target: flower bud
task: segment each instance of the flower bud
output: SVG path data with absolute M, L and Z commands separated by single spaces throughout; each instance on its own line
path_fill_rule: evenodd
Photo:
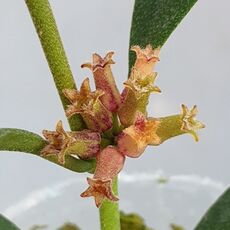
M 65 164 L 65 155 L 76 155 L 82 159 L 88 159 L 96 156 L 96 155 L 100 150 L 100 144 L 101 138 L 99 133 L 94 132 L 87 130 L 72 132 L 66 132 L 63 128 L 62 123 L 63 122 L 59 121 L 56 126 L 56 131 L 43 130 L 43 134 L 46 139 L 49 142 L 41 152 L 41 156 L 54 155 L 58 156 L 58 162 L 61 164 Z
M 81 66 L 82 68 L 87 67 L 91 69 L 93 73 L 96 89 L 101 90 L 105 92 L 100 98 L 103 104 L 108 110 L 112 112 L 116 112 L 118 109 L 120 105 L 121 100 L 119 91 L 118 90 L 112 73 L 110 65 L 115 63 L 112 59 L 112 57 L 114 53 L 112 52 L 108 52 L 104 58 L 97 54 L 93 54 L 93 62 L 84 64 Z
M 95 173 L 93 178 L 87 178 L 87 179 L 89 186 L 86 191 L 85 191 L 80 195 L 83 197 L 87 197 L 94 196 L 96 205 L 98 208 L 102 203 L 105 198 L 106 198 L 112 201 L 116 201 L 120 200 L 113 194 L 112 187 L 112 181 L 122 169 L 124 164 L 125 158 L 117 149 L 116 147 L 112 146 L 108 146 L 99 153 L 96 158 L 96 166 Z
M 87 126 L 90 130 L 99 132 L 103 132 L 111 128 L 112 126 L 112 113 L 105 108 L 105 107 L 99 99 L 103 96 L 104 92 L 97 90 L 93 92 L 91 92 L 91 91 L 88 78 L 86 78 L 83 82 L 79 93 L 79 91 L 71 89 L 66 89 L 63 91 L 64 95 L 68 98 L 71 103 L 72 104 L 67 107 L 66 114 L 68 117 L 72 116 L 74 114 L 80 114 L 82 117 Z

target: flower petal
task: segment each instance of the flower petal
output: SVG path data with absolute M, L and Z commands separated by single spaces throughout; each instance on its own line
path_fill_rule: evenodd
M 76 113 L 81 115 L 86 124 L 89 129 L 95 131 L 99 132 L 103 132 L 111 128 L 112 126 L 112 116 L 111 112 L 107 110 L 103 104 L 101 103 L 100 98 L 104 93 L 103 91 L 97 90 L 93 92 L 91 92 L 91 91 L 88 78 L 86 78 L 83 82 L 80 91 L 66 90 L 62 91 L 69 100 L 70 100 L 71 104 L 67 107 L 66 111 L 66 115 L 69 117 Z
M 112 57 L 114 53 L 112 52 L 108 52 L 104 58 L 97 54 L 93 54 L 93 63 L 88 63 L 84 64 L 81 66 L 82 68 L 86 67 L 91 69 L 93 73 L 96 89 L 103 90 L 101 91 L 105 92 L 100 99 L 105 107 L 110 111 L 115 112 L 118 110 L 121 101 L 120 94 L 117 88 L 111 69 L 110 65 L 115 63 L 112 59 Z
M 89 186 L 82 194 L 81 192 L 81 197 L 89 197 L 93 196 L 95 200 L 95 203 L 98 208 L 100 207 L 104 199 L 106 198 L 114 202 L 118 201 L 120 199 L 112 193 L 112 184 L 111 180 L 107 180 L 95 179 L 87 178 L 87 179 Z
M 96 156 L 96 155 L 100 150 L 100 144 L 101 138 L 99 133 L 94 132 L 87 130 L 80 131 L 76 132 L 67 132 L 63 129 L 61 120 L 59 121 L 56 127 L 56 131 L 52 131 L 44 130 L 43 133 L 44 137 L 47 139 L 48 143 L 45 147 L 41 152 L 41 156 L 54 155 L 58 156 L 58 161 L 61 165 L 65 163 L 65 156 L 66 154 L 71 155 L 76 155 L 83 159 L 86 159 L 91 158 Z
M 139 72 L 137 70 L 133 69 L 133 73 L 129 79 L 124 83 L 125 87 L 125 88 L 122 94 L 122 102 L 119 110 L 118 113 L 120 120 L 123 126 L 127 127 L 133 124 L 136 116 L 140 112 L 146 116 L 147 116 L 147 106 L 149 102 L 149 97 L 152 92 L 161 92 L 159 88 L 158 87 L 153 85 L 154 82 L 157 75 L 157 73 L 153 73 L 149 75 L 143 75 Z
M 194 137 L 195 141 L 198 141 L 199 139 L 197 133 L 198 130 L 204 128 L 205 126 L 204 124 L 199 121 L 196 120 L 195 117 L 198 111 L 197 108 L 197 107 L 195 104 L 191 110 L 187 109 L 189 108 L 183 104 L 182 105 L 182 125 L 181 129 L 184 131 L 189 133 Z
M 117 148 L 113 146 L 108 146 L 104 149 L 97 155 L 96 160 L 96 167 L 94 175 L 94 178 L 103 179 L 112 179 L 120 172 L 123 167 L 125 160 L 125 156 L 119 152 Z
M 144 151 L 148 144 L 153 142 L 158 143 L 160 140 L 158 136 L 156 134 L 156 130 L 159 122 L 157 121 L 152 121 L 146 120 L 144 116 L 140 114 L 139 115 L 136 119 L 136 120 L 135 124 L 123 130 L 121 134 L 118 137 L 117 142 L 119 151 L 125 155 L 130 157 L 135 158 L 139 157 Z
M 116 147 L 112 146 L 108 146 L 99 153 L 96 158 L 96 166 L 95 173 L 93 179 L 87 178 L 87 179 L 89 186 L 80 196 L 85 197 L 94 196 L 97 207 L 99 207 L 105 198 L 106 198 L 112 201 L 116 201 L 119 199 L 113 194 L 112 187 L 112 181 L 117 175 L 121 170 L 123 167 L 125 159 L 125 156 L 118 151 Z
M 133 69 L 135 69 L 137 70 L 141 73 L 145 75 L 148 75 L 152 73 L 156 63 L 160 60 L 159 58 L 160 48 L 153 49 L 151 45 L 147 45 L 145 49 L 141 49 L 140 46 L 134 46 L 130 49 L 136 53 L 136 60 Z
M 192 136 L 196 139 L 194 140 L 198 141 L 198 137 L 197 132 L 200 129 L 205 127 L 205 125 L 199 121 L 196 120 L 195 117 L 197 113 L 197 107 L 195 106 L 190 110 L 184 105 L 182 105 L 182 112 L 181 114 L 173 115 L 165 117 L 157 118 L 148 118 L 148 120 L 154 121 L 158 121 L 158 126 L 156 132 L 157 135 L 160 139 L 160 144 L 169 139 L 173 137 L 188 133 L 193 135 Z M 157 143 L 152 142 L 154 143 L 148 143 L 151 145 L 157 145 Z

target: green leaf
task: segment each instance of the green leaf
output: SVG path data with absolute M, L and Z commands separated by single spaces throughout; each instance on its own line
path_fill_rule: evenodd
M 0 229 L 3 230 L 20 230 L 16 225 L 7 219 L 2 215 L 0 213 Z
M 198 0 L 136 0 L 134 7 L 130 37 L 130 47 L 134 45 L 138 45 L 144 48 L 147 44 L 151 44 L 154 47 L 161 47 L 165 42 L 177 26 L 197 1 Z M 129 70 L 133 66 L 135 58 L 134 52 L 129 52 Z
M 211 206 L 207 212 L 203 217 L 195 229 L 196 230 L 229 230 L 230 228 L 230 188 L 228 188 L 224 193 L 224 194 L 220 196 L 216 202 Z
M 1 129 L 0 130 L 0 151 L 14 151 L 34 154 L 35 155 L 40 156 L 40 151 L 44 148 L 47 143 L 43 138 L 38 135 L 31 132 L 24 130 L 7 128 L 3 128 Z M 64 165 L 59 164 L 57 160 L 57 157 L 53 155 L 51 155 L 49 156 L 42 157 L 54 163 L 59 165 L 76 172 L 92 172 L 95 166 L 95 160 L 81 160 L 71 156 L 70 155 L 66 156 Z
M 1 130 L 0 128 L 0 150 L 24 152 L 39 155 L 40 151 L 44 148 L 47 143 L 46 142 L 43 138 L 38 135 L 28 131 L 17 129 L 6 128 L 2 128 Z

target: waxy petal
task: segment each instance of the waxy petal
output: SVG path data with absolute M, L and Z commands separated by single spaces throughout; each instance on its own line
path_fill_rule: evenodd
M 49 144 L 41 151 L 41 156 L 53 155 L 53 154 L 57 155 L 58 159 L 58 161 L 60 164 L 64 164 L 65 162 L 65 152 L 69 145 L 70 147 L 75 141 L 75 139 L 71 136 L 65 132 L 62 126 L 62 123 L 63 122 L 59 121 L 56 126 L 56 131 L 53 131 L 43 130 L 43 134 L 44 136 L 47 140 Z
M 123 167 L 125 160 L 125 156 L 119 152 L 117 148 L 113 146 L 108 146 L 100 152 L 97 156 L 96 159 L 96 163 L 97 163 L 94 175 L 95 180 L 96 179 L 101 179 L 103 180 L 108 179 L 112 179 L 120 172 Z
M 89 186 L 86 191 L 81 194 L 82 197 L 85 197 L 94 196 L 97 207 L 99 207 L 105 198 L 106 198 L 112 201 L 116 201 L 119 199 L 113 194 L 112 187 L 112 180 L 116 177 L 123 167 L 125 160 L 125 156 L 119 152 L 117 148 L 113 146 L 108 146 L 99 153 L 96 158 L 96 167 L 93 179 L 88 178 L 87 181 L 88 179 Z
M 118 136 L 117 141 L 118 148 L 121 153 L 127 156 L 135 158 L 139 157 L 144 151 L 148 144 L 153 143 L 159 143 L 160 140 L 157 134 L 156 135 L 156 130 L 159 123 L 156 119 L 156 121 L 152 121 L 146 120 L 144 116 L 143 115 L 139 115 L 136 119 L 136 120 L 135 124 L 123 130 L 121 134 Z
M 198 141 L 198 137 L 197 132 L 200 129 L 205 127 L 205 125 L 195 119 L 195 117 L 197 113 L 197 107 L 195 106 L 190 110 L 184 105 L 182 105 L 182 112 L 181 114 L 173 115 L 165 117 L 157 118 L 148 118 L 148 120 L 153 122 L 157 120 L 159 124 L 158 124 L 156 132 L 157 136 L 159 136 L 160 140 L 160 144 L 169 139 L 173 137 L 188 133 L 193 135 L 192 136 L 196 139 L 194 140 Z M 159 145 L 156 143 L 148 143 L 151 145 Z
M 197 133 L 198 130 L 204 128 L 205 126 L 204 124 L 199 121 L 197 121 L 195 117 L 197 115 L 198 109 L 197 111 L 197 107 L 195 104 L 191 110 L 189 110 L 187 106 L 183 105 L 182 106 L 182 125 L 181 129 L 186 132 L 190 133 L 194 137 L 195 141 L 198 141 L 199 139 Z
M 100 207 L 104 199 L 106 198 L 114 202 L 115 202 L 119 200 L 119 198 L 113 194 L 112 189 L 112 182 L 110 179 L 106 180 L 96 179 L 87 178 L 87 179 L 89 186 L 86 191 L 84 191 L 81 195 L 81 197 L 89 197 L 93 196 L 95 200 L 95 203 L 98 208 Z
M 81 130 L 83 131 L 74 132 L 70 132 L 70 136 L 71 135 L 75 138 L 76 142 L 71 146 L 69 148 L 67 151 L 70 155 L 70 153 L 77 155 L 79 158 L 84 159 L 88 159 L 96 156 L 100 151 L 100 147 L 101 137 L 99 133 L 90 131 L 91 130 Z
M 141 75 L 141 73 L 136 70 L 133 70 L 133 73 L 129 79 L 124 83 L 125 87 L 125 88 L 122 94 L 122 102 L 119 110 L 118 113 L 120 120 L 123 126 L 127 127 L 133 124 L 134 124 L 134 120 L 138 113 L 140 113 L 140 112 L 146 116 L 147 116 L 147 111 L 146 111 L 149 100 L 149 97 L 152 92 L 161 92 L 159 88 L 158 87 L 153 85 L 154 82 L 157 75 L 157 73 L 153 73 L 149 75 Z
M 152 73 L 148 75 L 143 75 L 139 72 L 137 70 L 133 70 L 134 74 L 124 83 L 125 87 L 129 88 L 131 90 L 135 93 L 137 99 L 141 98 L 142 96 L 146 94 L 148 95 L 153 92 L 161 92 L 161 91 L 158 87 L 153 85 L 155 80 L 157 76 L 157 73 Z
M 101 96 L 103 96 L 104 92 L 97 90 L 93 92 L 91 91 L 88 78 L 86 78 L 83 82 L 80 91 L 74 90 L 69 90 L 67 89 L 63 91 L 63 92 L 67 98 L 68 98 L 71 103 L 72 104 L 67 107 L 66 114 L 68 117 L 72 116 L 74 114 L 80 114 L 85 122 L 88 128 L 91 130 L 99 132 L 103 132 L 111 128 L 112 126 L 112 116 L 111 112 L 107 110 L 100 100 Z
M 104 58 L 97 54 L 93 54 L 93 63 L 88 63 L 84 64 L 81 66 L 82 68 L 86 67 L 91 69 L 93 73 L 96 89 L 102 90 L 102 91 L 106 93 L 104 94 L 100 97 L 100 99 L 105 107 L 110 111 L 115 112 L 117 111 L 120 105 L 121 100 L 119 91 L 118 90 L 112 73 L 110 65 L 115 63 L 112 59 L 113 53 L 114 52 L 109 52 Z
M 41 156 L 56 155 L 60 164 L 65 164 L 65 155 L 76 155 L 83 159 L 87 159 L 90 158 L 95 157 L 100 150 L 100 144 L 101 138 L 99 133 L 94 132 L 87 130 L 80 131 L 76 132 L 67 132 L 63 129 L 61 120 L 56 125 L 56 131 L 43 130 L 43 134 L 47 141 L 48 141 L 48 145 L 41 151 Z
M 136 60 L 134 65 L 133 68 L 134 69 L 138 70 L 141 74 L 146 75 L 148 75 L 152 73 L 156 63 L 160 60 L 159 59 L 160 48 L 153 49 L 151 45 L 147 45 L 145 49 L 141 49 L 140 46 L 134 46 L 130 49 L 136 53 Z M 131 75 L 133 74 L 131 71 Z

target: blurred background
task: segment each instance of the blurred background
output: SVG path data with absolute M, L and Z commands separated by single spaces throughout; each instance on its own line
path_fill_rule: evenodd
M 226 1 L 203 0 L 198 2 L 174 32 L 162 49 L 160 62 L 157 66 L 158 77 L 155 84 L 161 88 L 162 93 L 152 95 L 149 107 L 149 116 L 162 116 L 180 113 L 180 104 L 184 103 L 190 107 L 197 103 L 199 111 L 198 118 L 206 124 L 206 128 L 200 132 L 200 141 L 196 144 L 191 136 L 186 135 L 173 139 L 158 147 L 150 148 L 137 160 L 128 158 L 120 178 L 120 208 L 126 212 L 137 212 L 145 218 L 147 224 L 157 230 L 167 230 L 170 223 L 177 223 L 189 230 L 193 228 L 207 209 L 230 183 L 229 170 L 230 156 L 229 152 L 230 108 L 229 104 L 230 92 L 229 88 L 230 34 L 229 26 L 230 16 L 230 3 Z M 43 128 L 53 130 L 57 121 L 61 119 L 68 128 L 66 119 L 40 44 L 24 1 L 1 1 L 0 19 L 0 127 L 9 127 L 29 130 L 40 134 Z M 77 174 L 37 157 L 21 153 L 0 152 L 0 212 L 10 218 L 20 227 L 27 230 L 34 224 L 47 224 L 51 230 L 67 221 L 75 222 L 84 230 L 99 230 L 98 212 L 92 199 L 82 199 L 79 195 L 86 187 L 86 174 Z M 134 1 L 110 0 L 83 1 L 67 0 L 51 1 L 51 3 L 68 58 L 78 86 L 86 76 L 92 77 L 88 70 L 79 68 L 81 64 L 91 60 L 91 53 L 96 52 L 102 55 L 111 50 L 115 51 L 113 71 L 120 90 L 127 76 L 129 35 Z M 163 178 L 167 183 L 161 184 Z

